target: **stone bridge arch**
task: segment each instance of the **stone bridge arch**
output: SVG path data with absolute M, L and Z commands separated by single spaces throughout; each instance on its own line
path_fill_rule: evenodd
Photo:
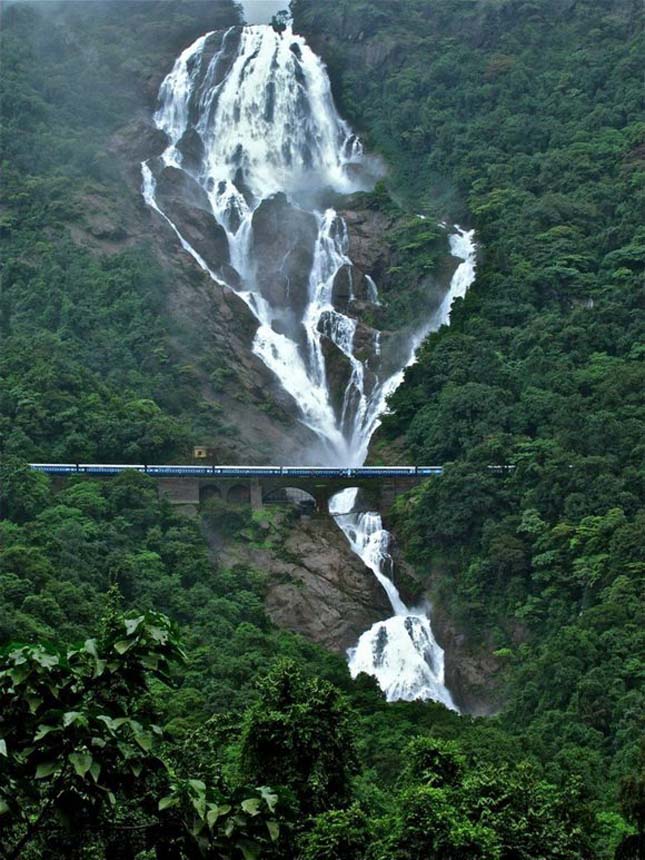
M 234 483 L 228 487 L 228 491 L 226 497 L 226 502 L 234 504 L 250 504 L 251 500 L 251 490 L 248 480 L 246 483 L 242 482 Z
M 219 485 L 210 483 L 200 486 L 199 491 L 199 500 L 200 506 L 212 500 L 217 499 L 223 499 L 222 491 Z
M 356 486 L 360 491 L 358 510 L 374 510 L 387 511 L 398 494 L 405 491 L 419 481 L 416 477 L 377 480 L 357 477 L 311 477 L 295 475 L 273 475 L 246 477 L 241 475 L 229 478 L 214 477 L 163 477 L 158 479 L 160 495 L 165 495 L 175 504 L 194 509 L 212 499 L 220 499 L 226 503 L 249 504 L 256 510 L 261 509 L 265 501 L 269 504 L 280 499 L 279 493 L 289 489 L 305 494 L 302 498 L 313 497 L 316 511 L 324 515 L 328 512 L 330 498 L 345 489 Z
M 318 508 L 317 498 L 312 494 L 310 488 L 303 488 L 296 485 L 291 486 L 275 486 L 269 489 L 263 490 L 262 497 L 262 502 L 264 505 L 279 504 L 285 504 L 294 506 L 304 510 L 309 509 L 313 510 Z

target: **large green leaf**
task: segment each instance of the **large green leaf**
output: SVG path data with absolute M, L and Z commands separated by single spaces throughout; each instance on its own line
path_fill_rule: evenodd
M 147 733 L 140 733 L 135 735 L 135 739 L 138 744 L 145 752 L 149 752 L 152 748 L 153 739 L 151 735 Z
M 127 635 L 129 636 L 133 635 L 141 624 L 145 619 L 145 616 L 142 615 L 132 619 L 126 619 L 125 624 Z
M 36 770 L 35 779 L 41 779 L 51 775 L 57 768 L 57 761 L 50 761 L 48 762 L 44 762 L 38 765 Z
M 258 790 L 260 794 L 266 803 L 270 811 L 273 812 L 275 809 L 278 799 L 278 795 L 273 792 L 268 786 L 261 786 Z
M 36 733 L 34 736 L 34 742 L 41 740 L 50 733 L 54 731 L 60 731 L 60 728 L 52 725 L 40 724 Z
M 88 752 L 74 752 L 69 754 L 68 759 L 73 766 L 76 772 L 79 776 L 84 778 L 92 766 L 93 762 L 93 757 Z
M 29 695 L 25 697 L 28 703 L 29 707 L 30 713 L 35 714 L 38 709 L 43 702 L 42 696 L 34 695 Z
M 121 655 L 125 653 L 135 644 L 134 641 L 122 640 L 118 640 L 113 646 L 116 651 Z
M 252 816 L 258 815 L 260 811 L 260 804 L 261 802 L 259 798 L 249 798 L 244 800 L 241 804 L 241 808 L 247 813 Z
M 86 640 L 84 644 L 84 650 L 96 659 L 98 659 L 98 654 L 97 650 L 96 639 L 91 638 Z

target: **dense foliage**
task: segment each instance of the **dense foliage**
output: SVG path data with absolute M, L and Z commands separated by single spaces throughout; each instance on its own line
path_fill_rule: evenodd
M 273 815 L 278 799 L 268 788 L 250 789 L 240 784 L 224 794 L 221 785 L 182 775 L 182 752 L 162 748 L 163 731 L 154 721 L 153 681 L 168 682 L 171 662 L 184 659 L 172 623 L 159 613 L 121 615 L 113 611 L 106 617 L 100 637 L 87 639 L 81 647 L 60 650 L 44 645 L 9 645 L 0 662 L 0 775 L 0 814 L 3 826 L 0 844 L 6 857 L 39 857 L 140 856 L 147 845 L 160 846 L 153 855 L 171 860 L 215 852 L 222 858 L 258 856 L 263 846 L 277 841 L 281 827 Z
M 341 107 L 392 167 L 388 183 L 418 211 L 469 219 L 481 246 L 476 283 L 464 301 L 455 305 L 450 326 L 430 337 L 391 403 L 393 412 L 385 421 L 380 454 L 387 456 L 395 439 L 415 462 L 451 464 L 441 481 L 427 483 L 401 503 L 394 520 L 409 554 L 443 606 L 498 653 L 508 670 L 504 722 L 511 731 L 523 732 L 556 781 L 578 772 L 590 790 L 611 805 L 620 779 L 638 768 L 638 736 L 642 729 L 643 581 L 643 430 L 645 426 L 643 344 L 645 121 L 642 84 L 643 14 L 631 2 L 456 2 L 366 3 L 356 0 L 327 4 L 295 0 L 296 23 L 313 38 L 331 68 Z M 503 475 L 489 473 L 490 463 L 516 467 Z
M 55 489 L 47 477 L 7 463 L 1 472 L 0 572 L 0 639 L 25 644 L 6 648 L 4 716 L 26 707 L 29 717 L 6 719 L 0 733 L 9 747 L 29 754 L 13 762 L 5 815 L 20 815 L 6 832 L 13 846 L 28 833 L 45 839 L 38 824 L 46 792 L 59 789 L 33 779 L 29 769 L 67 757 L 64 770 L 53 769 L 46 778 L 78 780 L 92 779 L 88 801 L 75 810 L 74 828 L 88 831 L 84 850 L 109 851 L 134 826 L 143 839 L 132 842 L 132 857 L 162 839 L 183 857 L 201 856 L 213 829 L 205 818 L 215 805 L 228 807 L 259 796 L 252 787 L 272 786 L 281 798 L 281 834 L 276 857 L 409 858 L 422 849 L 430 858 L 472 844 L 488 858 L 516 857 L 509 851 L 554 837 L 553 857 L 607 857 L 629 828 L 619 814 L 606 812 L 562 759 L 564 775 L 556 789 L 540 761 L 541 747 L 516 740 L 494 720 L 459 717 L 434 703 L 386 703 L 371 678 L 351 682 L 344 660 L 271 625 L 263 612 L 264 574 L 247 566 L 219 567 L 210 555 L 198 522 L 174 513 L 149 477 L 132 472 L 103 482 L 74 477 Z M 278 510 L 262 524 L 248 508 L 215 504 L 204 512 L 202 530 L 235 540 L 280 547 L 281 530 L 297 527 L 292 514 Z M 153 725 L 163 727 L 165 740 L 145 767 L 145 782 L 135 781 L 127 745 L 137 738 L 119 738 L 121 731 L 159 735 Z M 127 761 L 96 759 L 116 798 L 114 807 L 87 769 L 87 735 L 114 744 Z M 189 662 L 167 667 L 149 655 L 158 635 L 173 648 L 163 659 L 182 658 L 175 645 L 180 633 Z M 637 820 L 639 782 L 625 788 L 624 806 Z M 125 605 L 138 607 L 121 622 L 114 605 L 116 589 Z M 60 845 L 64 816 L 43 829 Z M 97 713 L 121 722 L 95 733 Z M 255 681 L 280 659 L 280 667 L 258 686 Z M 271 834 L 263 826 L 264 851 L 272 850 Z M 116 655 L 141 659 L 141 664 L 115 662 Z M 156 618 L 160 609 L 172 616 L 172 625 Z M 67 716 L 89 710 L 92 720 Z M 56 699 L 31 689 L 42 684 Z M 157 820 L 166 805 L 171 822 Z M 411 751 L 405 748 L 417 734 L 421 739 Z M 107 618 L 97 633 L 94 619 Z M 101 711 L 96 711 L 93 696 L 100 696 Z M 140 667 L 153 673 L 147 681 Z
M 191 370 L 171 343 L 171 323 L 163 316 L 168 277 L 142 236 L 99 257 L 75 241 L 74 230 L 84 225 L 109 248 L 111 240 L 125 238 L 118 206 L 126 194 L 122 167 L 106 144 L 115 131 L 129 122 L 151 98 L 148 91 L 150 70 L 164 69 L 182 46 L 209 27 L 227 26 L 239 19 L 235 3 L 223 0 L 214 8 L 204 3 L 104 2 L 89 9 L 82 1 L 7 4 L 3 10 L 0 147 L 3 173 L 0 233 L 3 247 L 0 294 L 0 451 L 33 460 L 149 462 L 189 451 L 192 430 L 213 424 L 217 416 L 190 391 Z M 88 219 L 95 201 L 114 213 L 116 225 Z
M 298 857 L 304 860 L 454 858 L 509 860 L 520 858 L 581 858 L 589 856 L 584 808 L 574 786 L 563 793 L 540 781 L 526 764 L 502 769 L 463 755 L 456 743 L 420 737 L 406 750 L 406 765 L 386 813 L 368 815 L 354 799 L 353 773 L 357 770 L 355 716 L 345 698 L 329 682 L 305 678 L 293 662 L 281 663 L 260 683 L 257 702 L 245 710 L 241 731 L 227 716 L 204 723 L 180 744 L 157 724 L 159 705 L 170 679 L 170 663 L 185 660 L 172 622 L 158 612 L 120 614 L 112 605 L 98 634 L 77 647 L 10 644 L 0 655 L 0 847 L 9 859 L 119 857 L 125 860 L 178 860 L 207 857 L 229 860 Z
M 195 382 L 174 351 L 171 320 L 164 319 L 165 272 L 140 238 L 126 250 L 100 255 L 76 244 L 74 231 L 93 195 L 106 196 L 117 209 L 123 178 L 105 156 L 103 144 L 156 89 L 158 73 L 194 35 L 237 18 L 232 3 L 97 3 L 15 4 L 3 10 L 2 192 L 3 277 L 0 298 L 0 643 L 10 643 L 0 659 L 0 846 L 9 856 L 91 858 L 294 857 L 310 860 L 608 858 L 635 858 L 643 848 L 644 790 L 637 741 L 642 713 L 642 454 L 643 161 L 642 35 L 630 1 L 426 0 L 296 0 L 296 20 L 328 62 L 341 109 L 390 165 L 387 188 L 410 209 L 402 230 L 391 238 L 400 256 L 386 299 L 394 319 L 408 321 L 417 307 L 404 285 L 436 267 L 437 220 L 447 216 L 475 226 L 481 249 L 476 285 L 454 309 L 451 327 L 431 336 L 392 403 L 377 455 L 403 450 L 417 461 L 450 463 L 445 477 L 410 494 L 395 513 L 396 531 L 438 602 L 504 665 L 506 707 L 496 719 L 459 718 L 435 703 L 385 703 L 369 678 L 351 682 L 343 659 L 271 626 L 263 610 L 265 574 L 245 565 L 218 566 L 205 538 L 217 526 L 229 539 L 281 546 L 278 520 L 266 532 L 246 508 L 213 506 L 200 523 L 177 516 L 146 477 L 134 473 L 104 482 L 73 478 L 59 485 L 24 468 L 25 459 L 150 461 L 180 455 L 215 418 L 191 392 Z M 369 205 L 391 208 L 393 200 L 379 187 Z M 127 611 L 123 617 L 108 594 L 115 586 Z M 489 474 L 489 463 L 515 465 L 507 474 Z

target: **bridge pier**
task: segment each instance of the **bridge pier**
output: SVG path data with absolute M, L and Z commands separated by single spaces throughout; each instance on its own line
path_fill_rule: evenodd
M 195 478 L 186 477 L 184 478 L 158 478 L 157 482 L 158 494 L 159 498 L 166 498 L 172 505 L 177 507 L 181 512 L 191 517 L 197 516 L 200 503 L 200 497 L 199 480 Z
M 260 480 L 256 478 L 250 481 L 250 501 L 252 510 L 259 511 L 263 509 L 263 492 Z

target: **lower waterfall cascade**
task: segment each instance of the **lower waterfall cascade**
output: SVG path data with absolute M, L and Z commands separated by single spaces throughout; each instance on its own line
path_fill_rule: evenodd
M 361 672 L 376 678 L 388 701 L 427 699 L 440 702 L 452 710 L 458 710 L 445 683 L 444 652 L 434 638 L 427 607 L 409 609 L 402 601 L 394 583 L 387 574 L 392 572 L 393 562 L 388 550 L 391 535 L 383 528 L 381 517 L 377 512 L 355 512 L 357 489 L 351 488 L 337 494 L 331 499 L 329 510 L 346 536 L 352 549 L 374 574 L 388 596 L 394 615 L 386 620 L 377 622 L 359 638 L 357 645 L 348 651 L 350 673 L 354 679 Z M 452 301 L 463 296 L 475 277 L 476 252 L 473 231 L 458 230 L 450 236 L 451 252 L 462 260 L 453 275 L 450 288 L 434 318 L 429 324 L 429 331 L 449 322 Z
M 350 673 L 354 679 L 362 671 L 376 678 L 388 701 L 426 699 L 440 702 L 452 710 L 457 710 L 444 681 L 444 652 L 433 636 L 426 608 L 410 609 L 404 604 L 394 583 L 387 575 L 393 565 L 389 550 L 390 535 L 383 527 L 380 515 L 375 512 L 353 512 L 357 490 L 350 488 L 339 493 L 331 500 L 330 511 L 345 534 L 353 550 L 372 571 L 386 592 L 395 615 L 385 620 L 377 622 L 361 636 L 356 646 L 348 651 Z
M 252 349 L 297 405 L 301 421 L 320 442 L 315 456 L 322 465 L 362 465 L 389 398 L 403 380 L 405 367 L 413 363 L 418 346 L 430 332 L 449 322 L 452 300 L 463 296 L 475 277 L 476 249 L 473 232 L 456 227 L 448 236 L 451 254 L 460 260 L 440 306 L 407 336 L 395 369 L 382 359 L 381 332 L 372 329 L 370 349 L 354 349 L 359 322 L 334 303 L 334 286 L 341 270 L 348 273 L 351 293 L 353 271 L 346 223 L 329 204 L 331 196 L 370 189 L 379 172 L 346 122 L 336 112 L 325 67 L 302 38 L 288 28 L 281 35 L 265 24 L 206 33 L 181 53 L 161 85 L 155 123 L 169 141 L 161 156 L 142 162 L 143 200 L 172 227 L 183 248 L 211 278 L 236 292 L 258 321 Z M 433 636 L 426 610 L 406 608 L 390 577 L 389 536 L 378 513 L 354 513 L 357 491 L 349 488 L 333 498 L 329 508 L 353 549 L 372 571 L 388 595 L 394 615 L 364 632 L 348 656 L 351 675 L 366 672 L 376 677 L 388 700 L 432 699 L 457 710 L 444 681 L 444 654 Z M 218 239 L 217 252 L 190 242 L 178 219 L 187 212 L 185 203 Z M 343 398 L 333 398 L 327 373 L 330 350 L 348 369 Z M 365 272 L 365 300 L 378 305 L 378 284 Z M 184 198 L 177 204 L 177 188 Z

